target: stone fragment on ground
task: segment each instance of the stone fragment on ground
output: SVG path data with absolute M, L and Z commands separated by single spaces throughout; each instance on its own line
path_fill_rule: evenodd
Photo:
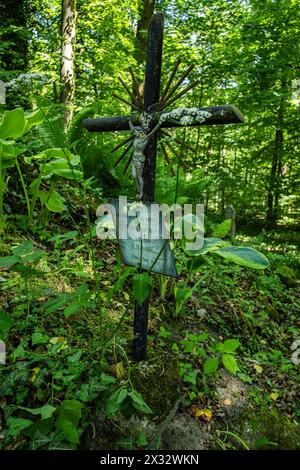
M 187 412 L 176 415 L 166 429 L 163 435 L 163 441 L 164 449 L 169 450 L 206 450 L 210 448 L 213 438 L 204 422 L 199 422 L 192 418 Z

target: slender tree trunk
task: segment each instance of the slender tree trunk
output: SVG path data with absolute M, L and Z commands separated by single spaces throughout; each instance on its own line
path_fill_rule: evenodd
M 284 137 L 283 134 L 283 104 L 284 106 L 283 99 L 281 102 L 277 120 L 277 128 L 275 134 L 274 149 L 273 151 L 272 162 L 270 171 L 269 186 L 267 198 L 266 228 L 271 228 L 275 226 L 279 216 L 279 206 L 281 183 L 282 164 L 283 142 Z M 284 88 L 286 84 L 282 84 L 282 88 Z
M 73 110 L 72 106 L 75 90 L 74 58 L 75 54 L 74 49 L 75 45 L 76 23 L 76 18 L 77 14 L 76 9 L 76 0 L 62 0 L 61 34 L 61 75 L 60 77 L 61 83 L 60 102 L 65 105 L 64 118 L 64 124 L 65 130 L 67 130 L 72 120 Z
M 280 215 L 280 199 L 281 193 L 282 173 L 282 156 L 283 152 L 281 151 L 279 155 L 279 159 L 277 168 L 276 183 L 275 193 L 274 202 L 274 210 L 276 221 L 279 219 Z M 282 137 L 282 144 L 283 142 L 283 135 Z
M 283 132 L 281 128 L 276 129 L 274 147 L 272 162 L 270 173 L 270 177 L 268 194 L 267 199 L 267 208 L 266 225 L 269 229 L 275 226 L 278 218 L 279 207 L 280 185 L 281 163 L 281 158 L 283 142 Z

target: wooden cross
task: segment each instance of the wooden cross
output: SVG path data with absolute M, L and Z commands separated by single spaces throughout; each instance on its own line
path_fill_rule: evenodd
M 147 58 L 145 71 L 144 90 L 143 111 L 152 115 L 151 128 L 155 126 L 163 113 L 163 109 L 167 107 L 185 92 L 192 88 L 196 83 L 191 84 L 172 97 L 179 86 L 185 79 L 192 67 L 190 67 L 171 90 L 170 87 L 179 64 L 179 60 L 175 65 L 163 94 L 160 99 L 160 87 L 164 21 L 162 13 L 155 13 L 151 19 L 148 32 L 148 41 Z M 148 318 L 149 296 L 142 305 L 135 305 L 134 325 L 133 360 L 138 361 L 145 359 L 146 355 L 147 341 Z M 144 185 L 143 202 L 153 202 L 155 193 L 155 178 L 157 147 L 157 132 L 150 137 L 144 153 L 146 158 L 143 171 Z M 130 130 L 129 123 L 129 118 L 134 125 L 140 125 L 137 115 L 124 116 L 87 119 L 83 120 L 84 127 L 91 132 L 125 131 Z M 243 116 L 236 107 L 229 105 L 213 107 L 201 108 L 201 110 L 210 113 L 204 122 L 185 124 L 186 125 L 207 125 L 241 123 L 244 121 Z M 181 127 L 184 125 L 172 120 L 166 119 L 162 121 L 161 128 Z M 123 83 L 127 91 L 133 98 L 132 106 L 140 110 L 134 102 L 134 97 L 128 87 Z M 118 145 L 114 150 L 118 149 L 122 145 Z M 130 141 L 129 137 L 124 143 Z

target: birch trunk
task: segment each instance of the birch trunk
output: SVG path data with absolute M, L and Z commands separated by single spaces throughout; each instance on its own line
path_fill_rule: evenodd
M 74 61 L 75 53 L 74 49 L 75 45 L 76 25 L 76 0 L 62 0 L 61 34 L 61 72 L 60 79 L 61 83 L 60 102 L 65 105 L 64 116 L 64 125 L 65 131 L 68 129 L 72 119 L 73 111 L 73 101 L 75 90 L 75 84 Z

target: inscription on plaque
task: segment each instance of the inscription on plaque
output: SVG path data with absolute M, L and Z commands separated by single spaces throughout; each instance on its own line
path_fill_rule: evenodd
M 115 210 L 113 216 L 115 228 L 120 247 L 123 262 L 127 265 L 134 266 L 140 266 L 141 269 L 175 277 L 177 274 L 174 257 L 167 239 L 166 240 L 167 233 L 162 214 L 159 209 L 159 205 L 154 203 L 139 203 L 133 202 L 123 206 L 119 204 L 119 199 L 109 200 Z

